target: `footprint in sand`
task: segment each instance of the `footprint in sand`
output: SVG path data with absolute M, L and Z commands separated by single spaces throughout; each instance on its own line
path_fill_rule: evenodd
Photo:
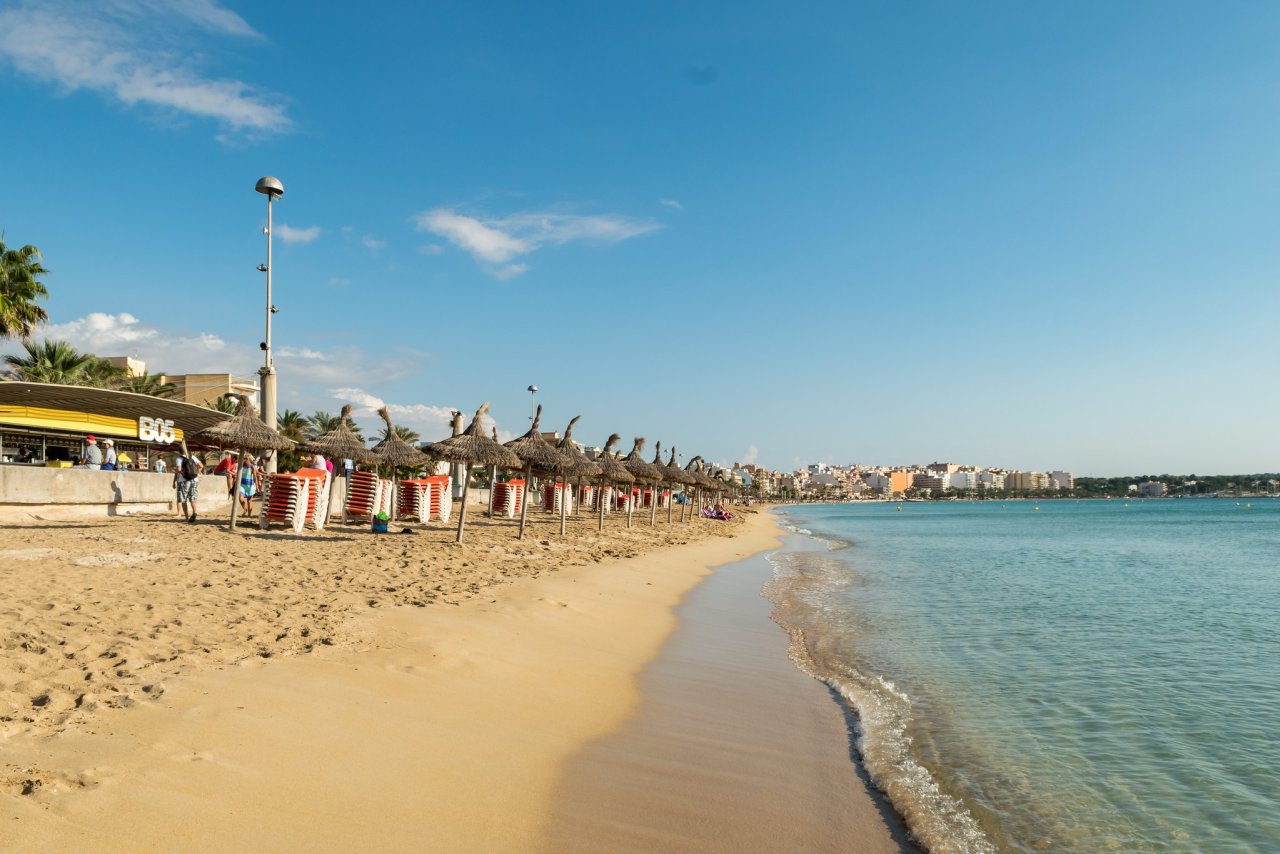
M 120 552 L 118 553 L 107 553 L 88 556 L 76 559 L 74 563 L 81 566 L 126 566 L 140 564 L 164 558 L 164 553 L 134 552 Z

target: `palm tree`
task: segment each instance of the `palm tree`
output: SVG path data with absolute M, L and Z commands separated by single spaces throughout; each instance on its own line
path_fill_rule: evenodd
M 117 386 L 118 390 L 165 398 L 171 398 L 177 391 L 175 384 L 162 382 L 159 376 L 144 372 L 140 375 L 127 378 Z
M 28 355 L 5 354 L 4 361 L 8 368 L 7 375 L 16 380 L 77 385 L 93 385 L 85 380 L 91 378 L 102 360 L 90 353 L 78 351 L 66 341 L 46 339 L 36 343 L 28 339 L 21 342 Z
M 332 414 L 322 411 L 317 411 L 306 419 L 309 424 L 308 439 L 315 438 L 336 429 L 341 420 L 341 416 Z M 348 426 L 357 438 L 363 439 L 359 426 L 352 421 Z
M 393 428 L 396 435 L 405 442 L 412 445 L 419 442 L 420 438 L 420 434 L 406 427 L 397 425 Z M 379 435 L 379 440 L 385 440 L 389 434 L 385 426 Z
M 277 432 L 299 444 L 307 439 L 308 419 L 297 411 L 287 409 L 277 414 Z M 278 467 L 280 471 L 290 471 L 298 468 L 302 456 L 296 450 L 278 452 Z
M 0 235 L 0 338 L 17 337 L 24 340 L 29 339 L 36 326 L 47 321 L 47 311 L 36 304 L 36 299 L 47 298 L 48 294 L 45 286 L 38 278 L 50 272 L 40 264 L 41 256 L 37 248 L 29 245 L 16 249 L 8 249 Z
M 229 395 L 224 395 L 214 401 L 209 407 L 217 411 L 233 415 L 238 411 L 239 403 L 235 398 Z

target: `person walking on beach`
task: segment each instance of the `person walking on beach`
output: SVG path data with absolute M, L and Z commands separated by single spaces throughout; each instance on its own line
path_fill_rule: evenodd
M 179 512 L 182 516 L 186 517 L 188 522 L 194 524 L 197 520 L 198 479 L 204 465 L 194 454 L 189 454 L 178 457 L 175 461 L 172 485 L 176 488 L 177 501 Z
M 96 470 L 101 468 L 103 457 L 101 449 L 98 447 L 96 438 L 92 435 L 88 435 L 85 440 L 85 452 L 83 456 L 83 465 L 87 468 Z

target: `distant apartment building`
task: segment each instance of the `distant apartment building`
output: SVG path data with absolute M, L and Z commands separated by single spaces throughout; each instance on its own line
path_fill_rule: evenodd
M 890 492 L 894 494 L 904 494 L 912 485 L 912 479 L 913 473 L 906 469 L 897 469 L 889 471 L 888 475 L 890 484 Z
M 1051 471 L 1048 476 L 1054 485 L 1053 488 L 1065 490 L 1072 490 L 1074 487 L 1074 480 L 1073 476 L 1070 472 L 1060 471 Z
M 950 474 L 950 488 L 959 491 L 965 491 L 977 489 L 979 481 L 977 472 L 971 471 L 958 471 Z
M 1143 497 L 1164 497 L 1167 493 L 1167 488 L 1166 484 L 1162 482 L 1149 481 L 1138 484 L 1137 493 Z
M 929 490 L 933 493 L 939 493 L 951 487 L 951 479 L 953 475 L 945 472 L 941 473 L 927 471 L 913 474 L 912 487 L 918 490 Z
M 1029 491 L 1037 488 L 1035 474 L 1031 472 L 1013 471 L 1005 473 L 1005 488 L 1011 491 Z
M 984 485 L 987 490 L 1002 490 L 1006 488 L 1006 476 L 1004 472 L 992 471 L 981 471 L 976 473 L 978 483 Z
M 890 481 L 889 477 L 881 473 L 875 472 L 865 472 L 861 474 L 861 480 L 868 488 L 879 493 L 884 493 L 890 490 Z
M 960 470 L 961 466 L 957 464 L 945 463 L 940 463 L 935 461 L 926 467 L 928 471 L 940 474 L 948 474 L 956 472 Z

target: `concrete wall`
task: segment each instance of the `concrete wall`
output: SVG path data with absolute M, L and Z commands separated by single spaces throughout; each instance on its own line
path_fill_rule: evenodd
M 21 465 L 0 465 L 0 519 L 63 519 L 142 514 L 176 514 L 176 496 L 171 473 L 103 471 Z M 230 514 L 230 506 L 225 477 L 221 475 L 201 476 L 197 506 L 200 515 Z

